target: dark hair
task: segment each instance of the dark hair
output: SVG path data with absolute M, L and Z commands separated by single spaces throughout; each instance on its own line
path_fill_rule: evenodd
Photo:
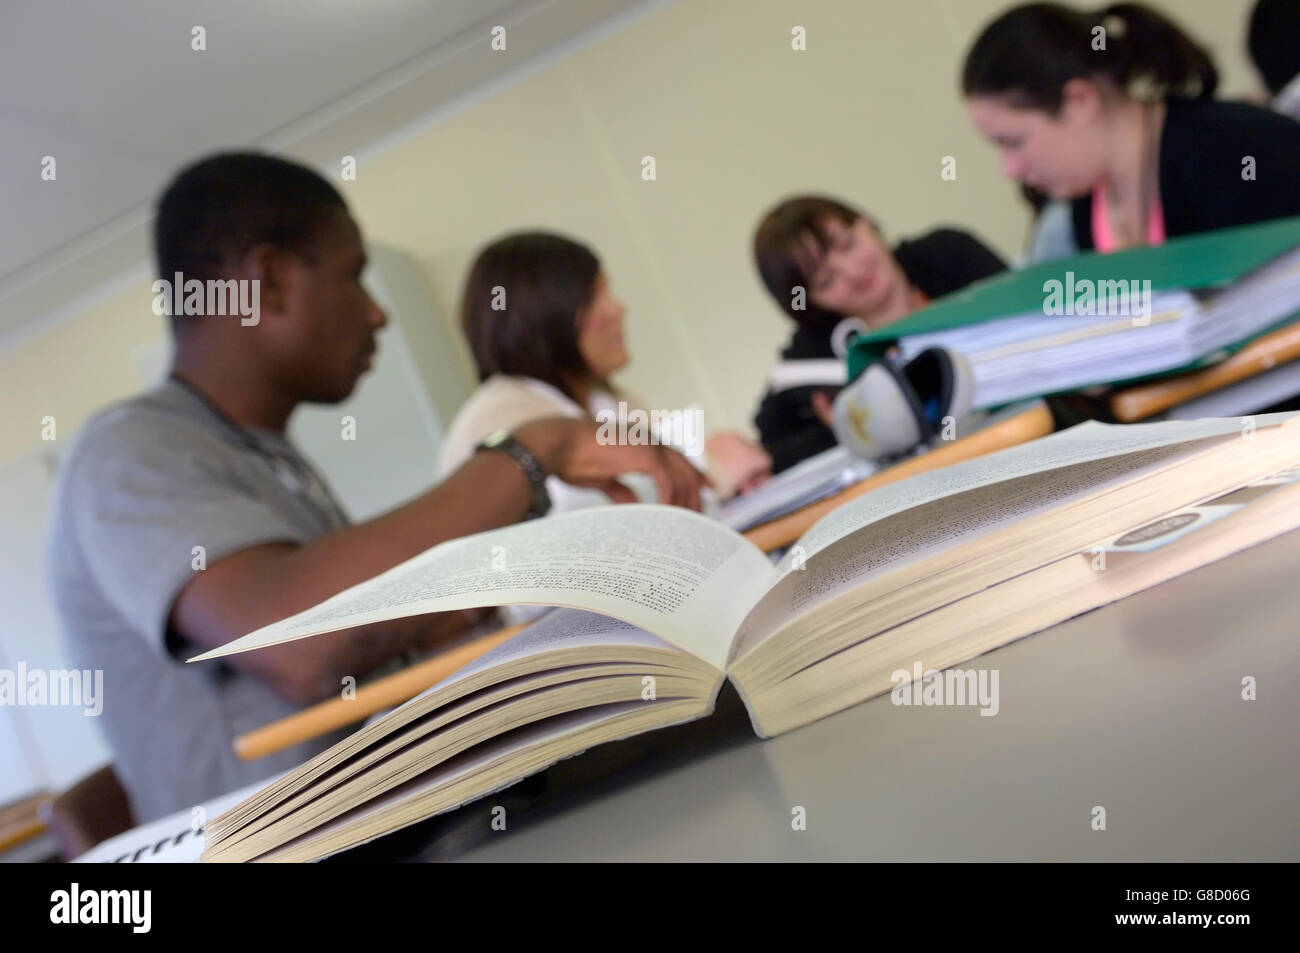
M 1060 109 L 1064 84 L 1075 78 L 1104 78 L 1120 91 L 1131 96 L 1139 83 L 1148 83 L 1157 98 L 1211 99 L 1218 85 L 1218 72 L 1208 52 L 1162 14 L 1135 2 L 1115 4 L 1090 13 L 1053 3 L 1032 3 L 1013 8 L 990 23 L 977 38 L 966 57 L 961 79 L 964 96 L 1007 96 L 1017 107 L 1039 109 L 1055 115 Z M 1093 49 L 1094 36 L 1104 36 L 1105 49 Z
M 601 262 L 589 248 L 564 236 L 539 231 L 511 234 L 495 241 L 480 251 L 469 271 L 462 298 L 461 324 L 482 381 L 494 374 L 528 376 L 548 383 L 572 398 L 571 380 L 592 373 L 579 349 L 577 315 L 592 303 Z M 493 307 L 504 295 L 504 307 L 498 311 Z
M 755 260 L 761 278 L 768 291 L 787 314 L 799 324 L 819 329 L 830 329 L 844 316 L 819 308 L 812 303 L 807 287 L 815 264 L 807 260 L 800 250 L 806 236 L 811 237 L 823 256 L 832 241 L 824 225 L 829 218 L 850 226 L 860 219 L 866 221 L 879 231 L 874 221 L 862 212 L 833 198 L 813 194 L 784 199 L 763 217 L 756 230 L 753 243 Z M 804 287 L 804 310 L 794 308 L 793 297 L 797 287 Z
M 347 210 L 343 199 L 334 187 L 316 172 L 287 160 L 260 153 L 244 152 L 212 155 L 189 166 L 176 175 L 159 198 L 154 229 L 154 245 L 159 277 L 170 281 L 177 271 L 186 279 L 211 280 L 224 277 L 223 269 L 254 246 L 266 243 L 297 252 L 307 248 L 330 213 Z M 173 328 L 188 323 L 172 316 Z
M 1300 73 L 1300 0 L 1258 0 L 1250 17 L 1247 47 L 1252 60 L 1269 90 L 1276 95 Z
M 1022 197 L 1031 207 L 1036 218 L 1046 207 L 1051 201 L 1051 197 L 1045 193 L 1025 183 L 1020 183 L 1019 188 Z

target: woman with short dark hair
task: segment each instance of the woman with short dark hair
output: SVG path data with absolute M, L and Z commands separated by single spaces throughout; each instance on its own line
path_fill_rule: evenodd
M 762 445 L 771 456 L 776 473 L 837 444 L 829 423 L 831 401 L 847 381 L 846 351 L 852 336 L 899 320 L 929 302 L 1006 268 L 1001 258 L 968 232 L 944 227 L 889 248 L 876 224 L 860 210 L 826 196 L 798 196 L 783 201 L 765 215 L 754 235 L 754 255 L 759 274 L 772 297 L 797 326 L 771 375 L 755 420 Z

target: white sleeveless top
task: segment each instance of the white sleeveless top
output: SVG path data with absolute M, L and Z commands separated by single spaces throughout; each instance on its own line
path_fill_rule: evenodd
M 557 416 L 573 418 L 593 417 L 603 409 L 617 409 L 617 398 L 605 391 L 593 392 L 586 410 L 552 385 L 534 378 L 494 375 L 478 387 L 456 415 L 440 448 L 438 479 L 443 480 L 472 456 L 477 445 L 487 436 L 499 429 L 511 431 L 531 421 Z M 552 514 L 612 502 L 606 494 L 598 490 L 570 485 L 553 476 L 547 479 L 547 489 L 552 501 Z M 652 480 L 640 474 L 630 474 L 622 479 L 642 502 L 654 502 L 657 496 Z

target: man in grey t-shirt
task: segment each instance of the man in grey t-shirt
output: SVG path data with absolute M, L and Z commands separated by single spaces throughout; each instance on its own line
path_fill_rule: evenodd
M 468 621 L 459 613 L 378 623 L 192 666 L 183 660 L 311 606 L 446 539 L 518 521 L 545 503 L 537 488 L 549 474 L 629 499 L 616 474 L 638 471 L 654 475 L 663 501 L 698 507 L 699 473 L 680 455 L 656 446 L 601 446 L 594 422 L 559 418 L 527 424 L 492 448 L 482 449 L 440 486 L 364 524 L 350 525 L 322 479 L 283 437 L 297 403 L 343 401 L 367 368 L 385 317 L 359 282 L 366 258 L 359 231 L 337 191 L 315 172 L 277 158 L 250 152 L 209 157 L 180 172 L 160 198 L 154 236 L 159 274 L 169 281 L 236 282 L 238 312 L 188 307 L 170 311 L 175 352 L 169 382 L 99 414 L 84 426 L 61 470 L 50 532 L 50 572 L 69 654 L 76 668 L 103 669 L 105 702 L 100 720 L 137 822 L 151 820 L 295 766 L 337 739 L 337 734 L 246 764 L 230 748 L 235 736 L 338 693 L 343 676 L 361 677 L 404 651 L 434 648 Z
M 51 536 L 53 587 L 63 618 L 68 621 L 70 662 L 75 668 L 105 670 L 103 725 L 137 819 L 150 819 L 296 766 L 341 737 L 341 732 L 248 763 L 237 759 L 231 744 L 233 737 L 291 714 L 297 707 L 257 681 L 225 665 L 180 665 L 194 650 L 168 638 L 168 617 L 178 593 L 193 576 L 232 553 L 269 542 L 305 543 L 349 525 L 347 516 L 328 494 L 311 493 L 312 483 L 283 480 L 270 461 L 278 458 L 306 474 L 308 466 L 284 438 L 269 431 L 245 431 L 265 452 L 245 443 L 192 392 L 170 380 L 150 393 L 96 415 L 82 430 L 61 471 Z

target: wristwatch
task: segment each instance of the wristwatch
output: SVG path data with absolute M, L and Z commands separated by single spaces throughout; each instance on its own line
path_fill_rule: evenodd
M 525 446 L 503 429 L 496 431 L 489 435 L 475 448 L 476 452 L 485 449 L 499 451 L 511 457 L 524 473 L 528 480 L 532 496 L 532 504 L 524 519 L 529 519 L 543 516 L 550 510 L 552 503 L 546 488 L 547 474 L 535 457 Z

